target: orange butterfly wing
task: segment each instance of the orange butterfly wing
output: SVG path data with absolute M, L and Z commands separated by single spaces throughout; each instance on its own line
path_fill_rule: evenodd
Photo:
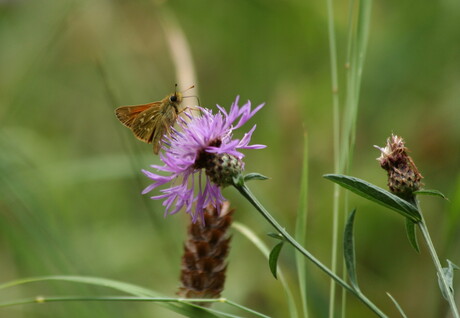
M 133 126 L 134 121 L 139 114 L 148 109 L 155 106 L 160 106 L 161 102 L 152 102 L 152 103 L 130 106 L 122 106 L 115 109 L 115 113 L 120 122 L 124 125 L 129 128 L 132 128 Z
M 152 107 L 146 110 L 141 113 L 134 119 L 133 124 L 132 130 L 135 136 L 142 141 L 150 143 L 155 139 L 154 137 L 156 133 L 159 128 L 158 126 L 162 119 L 161 109 L 161 105 L 158 105 L 158 107 Z M 160 140 L 156 140 L 157 142 Z
M 166 97 L 161 101 L 140 105 L 118 107 L 115 111 L 116 116 L 122 124 L 131 129 L 137 139 L 147 143 L 153 143 L 154 153 L 158 154 L 161 147 L 161 141 L 164 135 L 169 135 L 171 129 L 178 117 L 178 107 L 182 100 L 180 93 L 174 93 Z M 171 98 L 172 95 L 176 96 L 176 100 L 172 101 Z

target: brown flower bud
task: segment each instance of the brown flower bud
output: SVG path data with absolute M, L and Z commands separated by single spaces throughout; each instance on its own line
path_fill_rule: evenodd
M 200 222 L 190 223 L 188 230 L 188 237 L 184 247 L 184 252 L 182 260 L 182 267 L 180 279 L 182 284 L 178 293 L 180 296 L 188 298 L 219 298 L 224 287 L 226 267 L 227 267 L 226 259 L 229 249 L 230 238 L 227 231 L 232 222 L 232 215 L 234 210 L 230 208 L 230 203 L 227 201 L 222 204 L 220 213 L 215 208 L 210 205 L 204 210 L 204 224 Z M 197 303 L 202 306 L 208 306 L 212 303 Z
M 391 192 L 407 200 L 413 199 L 413 192 L 419 190 L 424 184 L 420 182 L 423 177 L 418 170 L 412 159 L 407 153 L 408 150 L 405 146 L 402 138 L 392 134 L 392 135 L 389 139 L 388 137 L 386 146 L 382 148 L 374 146 L 381 151 L 381 155 L 377 159 L 380 163 L 381 167 L 387 171 L 388 175 L 388 186 Z

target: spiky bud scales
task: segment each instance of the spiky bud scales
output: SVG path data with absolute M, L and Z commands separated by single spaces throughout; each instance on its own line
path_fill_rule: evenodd
M 242 173 L 243 167 L 243 163 L 240 159 L 235 156 L 227 154 L 216 154 L 210 158 L 205 170 L 211 181 L 217 185 L 224 187 L 232 184 L 233 177 L 235 177 Z
M 391 192 L 405 199 L 409 199 L 413 198 L 413 192 L 419 190 L 424 184 L 420 181 L 423 177 L 418 170 L 412 159 L 407 153 L 408 150 L 405 146 L 404 140 L 401 137 L 394 135 L 387 139 L 387 144 L 383 148 L 376 146 L 375 147 L 381 151 L 381 156 L 377 158 L 382 168 L 386 170 L 388 174 L 388 186 Z

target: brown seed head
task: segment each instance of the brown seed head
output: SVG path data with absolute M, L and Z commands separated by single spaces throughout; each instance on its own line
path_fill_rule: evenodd
M 413 192 L 419 190 L 424 184 L 420 181 L 423 177 L 418 170 L 412 159 L 407 153 L 408 149 L 405 147 L 404 140 L 400 137 L 392 134 L 392 135 L 389 139 L 388 137 L 386 146 L 383 148 L 376 146 L 375 147 L 381 151 L 381 155 L 377 159 L 380 163 L 381 167 L 387 171 L 388 175 L 388 186 L 391 192 L 405 199 L 409 199 L 413 198 Z
M 184 252 L 182 260 L 181 280 L 182 284 L 178 293 L 180 296 L 188 298 L 219 298 L 224 287 L 225 279 L 225 272 L 227 267 L 226 258 L 229 250 L 230 236 L 226 233 L 232 222 L 232 215 L 234 210 L 230 208 L 229 202 L 224 202 L 221 207 L 220 214 L 215 208 L 210 205 L 204 210 L 204 224 L 199 222 L 191 223 L 188 228 L 188 237 L 184 247 Z M 212 303 L 198 303 L 202 306 L 208 306 Z

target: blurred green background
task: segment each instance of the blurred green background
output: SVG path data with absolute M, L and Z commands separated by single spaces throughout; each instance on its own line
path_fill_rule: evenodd
M 332 132 L 332 104 L 326 3 L 322 1 L 274 0 L 218 1 L 214 0 L 128 1 L 50 1 L 0 1 L 0 283 L 32 276 L 68 274 L 106 277 L 148 287 L 173 297 L 179 285 L 180 261 L 188 217 L 184 214 L 163 218 L 162 204 L 139 194 L 150 182 L 139 171 L 159 162 L 149 145 L 139 142 L 117 120 L 112 111 L 118 106 L 144 103 L 164 98 L 178 81 L 183 88 L 196 84 L 203 107 L 230 106 L 236 95 L 266 106 L 245 127 L 258 123 L 252 142 L 269 145 L 266 150 L 246 151 L 246 171 L 257 171 L 272 178 L 268 181 L 249 184 L 258 197 L 288 230 L 293 231 L 298 200 L 304 128 L 309 140 L 309 189 L 308 249 L 326 264 L 330 264 L 332 196 L 333 185 L 320 176 L 333 171 Z M 440 257 L 460 264 L 460 173 L 460 27 L 460 4 L 453 0 L 420 3 L 389 0 L 373 3 L 369 43 L 363 76 L 352 174 L 385 188 L 386 175 L 375 160 L 379 153 L 372 145 L 382 145 L 392 132 L 404 137 L 427 187 L 441 190 L 451 202 L 429 197 L 420 199 Z M 406 239 L 402 217 L 350 194 L 350 205 L 358 208 L 355 231 L 360 287 L 391 317 L 398 314 L 384 292 L 390 292 L 411 317 L 445 317 L 447 308 L 438 291 L 436 275 L 425 247 L 416 255 Z M 287 317 L 287 306 L 279 283 L 270 275 L 266 259 L 241 235 L 234 232 L 224 296 L 274 317 Z M 173 313 L 150 303 L 78 303 L 29 305 L 0 309 L 0 317 L 176 317 Z M 0 291 L 0 301 L 40 295 L 115 295 L 116 291 L 61 282 L 32 284 Z M 168 44 L 172 22 L 178 25 L 188 41 L 197 82 L 185 84 L 178 79 L 186 70 L 176 62 Z M 327 317 L 329 279 L 324 274 L 309 264 L 308 289 L 311 317 Z M 237 210 L 235 218 L 263 237 L 272 229 L 231 187 L 223 192 Z M 335 2 L 341 100 L 343 100 L 348 13 L 347 1 Z M 293 286 L 297 286 L 293 250 L 284 249 L 280 262 Z M 371 317 L 371 312 L 349 295 L 347 309 L 348 317 Z M 215 307 L 242 314 L 223 306 Z

